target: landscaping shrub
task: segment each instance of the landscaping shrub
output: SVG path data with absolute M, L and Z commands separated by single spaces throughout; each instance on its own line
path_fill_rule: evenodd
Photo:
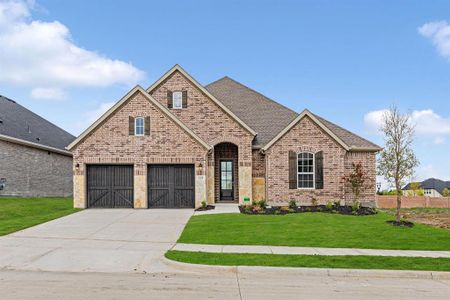
M 293 209 L 297 209 L 297 204 L 295 200 L 290 200 L 289 203 L 289 208 Z

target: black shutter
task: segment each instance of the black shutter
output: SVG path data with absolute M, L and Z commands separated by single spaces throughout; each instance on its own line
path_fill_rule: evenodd
M 315 188 L 318 189 L 323 189 L 324 184 L 323 177 L 323 151 L 320 151 L 315 154 Z
M 148 117 L 145 117 L 145 135 L 150 135 L 150 117 L 146 116 Z
M 187 108 L 187 91 L 182 91 L 182 108 Z
M 173 95 L 172 91 L 167 91 L 167 98 L 168 104 L 168 108 L 172 108 L 173 106 Z
M 135 126 L 135 121 L 134 117 L 130 116 L 129 117 L 129 135 L 134 135 L 135 131 L 134 124 Z
M 289 163 L 289 189 L 297 189 L 297 154 L 293 151 L 289 151 L 289 157 L 288 155 Z

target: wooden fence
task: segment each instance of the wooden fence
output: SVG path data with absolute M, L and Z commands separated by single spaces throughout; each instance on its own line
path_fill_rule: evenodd
M 402 208 L 450 208 L 450 198 L 446 198 L 442 197 L 440 198 L 436 197 L 414 196 L 402 196 Z M 396 196 L 383 196 L 377 195 L 376 201 L 378 208 L 396 208 Z

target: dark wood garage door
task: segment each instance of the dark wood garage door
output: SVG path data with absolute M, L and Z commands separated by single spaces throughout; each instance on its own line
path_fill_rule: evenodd
M 87 168 L 87 195 L 88 197 L 87 206 L 91 208 L 133 208 L 133 166 L 123 165 L 89 165 Z
M 148 208 L 193 208 L 195 205 L 195 180 L 194 165 L 149 165 L 148 170 Z

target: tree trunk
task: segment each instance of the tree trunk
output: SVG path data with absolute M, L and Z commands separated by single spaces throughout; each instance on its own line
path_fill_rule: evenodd
M 401 201 L 401 192 L 398 187 L 397 185 L 397 200 L 396 217 L 396 221 L 399 222 L 400 222 L 400 217 Z

